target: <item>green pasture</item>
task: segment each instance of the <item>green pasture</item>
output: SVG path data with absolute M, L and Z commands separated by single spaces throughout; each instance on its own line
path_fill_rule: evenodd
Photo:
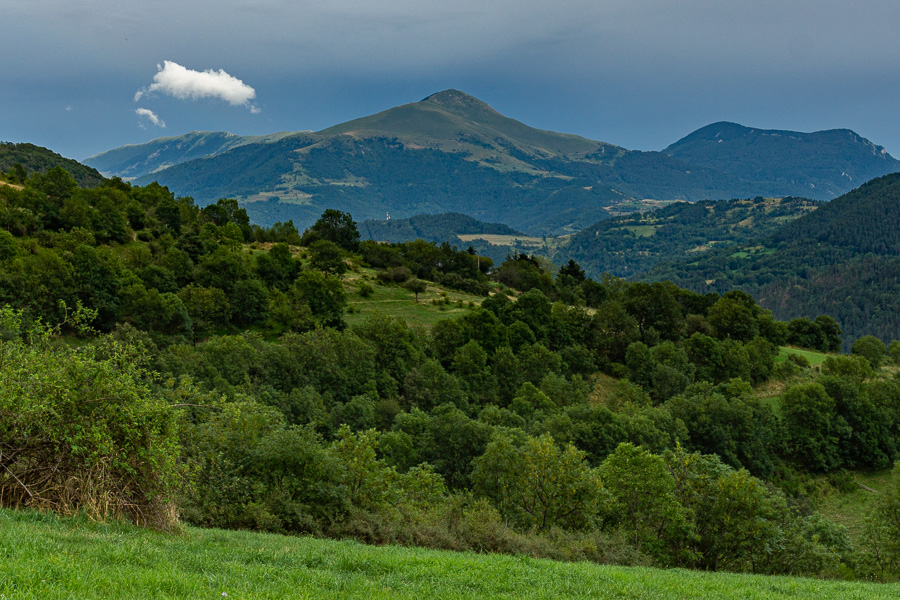
M 820 366 L 828 357 L 828 355 L 824 353 L 808 350 L 783 346 L 779 348 L 779 353 L 775 360 L 777 363 L 784 362 L 790 354 L 794 354 L 802 356 L 806 358 L 811 366 Z
M 381 285 L 372 277 L 368 278 L 354 274 L 344 279 L 348 302 L 348 311 L 344 319 L 350 326 L 363 322 L 367 316 L 377 312 L 403 319 L 408 325 L 430 327 L 439 320 L 458 317 L 470 309 L 471 304 L 480 305 L 484 298 L 476 295 L 445 288 L 429 282 L 425 293 L 420 293 L 417 301 L 413 293 L 399 285 Z M 374 293 L 367 298 L 360 296 L 359 289 L 361 283 L 366 283 L 374 288 Z
M 874 501 L 885 489 L 894 477 L 892 468 L 875 471 L 853 471 L 849 473 L 853 481 L 865 487 L 858 485 L 847 491 L 835 491 L 827 495 L 817 503 L 817 510 L 825 517 L 847 528 L 848 534 L 855 544 L 865 544 L 864 525 L 865 518 L 873 508 Z
M 118 523 L 98 524 L 82 518 L 68 519 L 39 513 L 2 510 L 0 514 L 0 598 L 33 599 L 92 598 L 241 599 L 248 598 L 351 599 L 563 599 L 567 598 L 635 600 L 653 599 L 744 600 L 788 598 L 798 600 L 885 600 L 900 597 L 900 585 L 843 582 L 795 578 L 603 566 L 587 563 L 565 563 L 522 557 L 368 546 L 357 543 L 255 533 L 187 528 L 180 534 L 153 532 Z

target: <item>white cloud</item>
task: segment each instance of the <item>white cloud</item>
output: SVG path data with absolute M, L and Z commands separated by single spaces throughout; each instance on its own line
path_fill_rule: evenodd
M 260 110 L 249 102 L 256 97 L 255 89 L 221 69 L 217 71 L 210 69 L 202 72 L 189 69 L 172 61 L 164 61 L 162 66 L 158 66 L 158 70 L 151 85 L 138 91 L 133 99 L 137 102 L 148 94 L 156 92 L 167 94 L 178 99 L 192 99 L 217 98 L 225 101 L 234 106 L 246 106 L 255 114 Z
M 147 119 L 149 122 L 158 127 L 164 128 L 166 127 L 165 122 L 160 119 L 153 111 L 145 108 L 139 108 L 135 110 L 136 114 L 143 119 Z M 139 124 L 143 127 L 143 121 Z

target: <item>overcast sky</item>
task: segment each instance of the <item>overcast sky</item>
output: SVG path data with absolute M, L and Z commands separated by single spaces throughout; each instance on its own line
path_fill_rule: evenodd
M 224 130 L 240 134 L 319 129 L 422 98 L 441 89 L 456 88 L 484 100 L 500 112 L 536 127 L 571 133 L 640 150 L 659 150 L 703 125 L 724 119 L 755 127 L 804 131 L 851 128 L 900 158 L 900 3 L 895 0 L 615 0 L 331 0 L 327 3 L 294 0 L 3 0 L 0 24 L 0 140 L 37 143 L 78 160 L 118 146 L 199 130 Z

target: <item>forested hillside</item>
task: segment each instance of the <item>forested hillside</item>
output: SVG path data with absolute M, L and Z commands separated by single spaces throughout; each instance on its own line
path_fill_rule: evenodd
M 476 234 L 524 237 L 524 234 L 500 223 L 484 223 L 461 213 L 445 213 L 429 215 L 418 215 L 405 219 L 376 220 L 372 219 L 361 222 L 358 227 L 362 238 L 379 241 L 400 242 L 421 239 L 426 241 L 460 243 L 458 236 Z
M 574 259 L 557 269 L 539 257 L 516 253 L 500 265 L 470 251 L 422 240 L 388 244 L 362 240 L 349 213 L 328 209 L 302 234 L 289 222 L 259 228 L 233 199 L 201 207 L 159 185 L 133 186 L 115 178 L 93 189 L 80 188 L 63 169 L 0 188 L 0 501 L 8 507 L 40 507 L 101 518 L 119 516 L 160 528 L 176 528 L 179 519 L 196 525 L 319 535 L 365 541 L 606 562 L 749 572 L 892 578 L 900 574 L 896 514 L 900 490 L 890 489 L 874 503 L 862 546 L 815 510 L 825 490 L 846 480 L 843 469 L 886 469 L 900 457 L 900 385 L 894 377 L 900 346 L 866 338 L 853 344 L 853 355 L 838 355 L 842 330 L 829 315 L 781 322 L 743 291 L 701 294 L 666 284 L 590 279 Z M 413 327 L 403 318 L 375 310 L 350 326 L 351 305 L 382 297 L 375 288 L 405 295 L 406 304 L 446 313 L 450 290 L 462 290 L 477 301 L 458 301 L 456 316 Z M 817 369 L 791 350 L 778 351 L 787 344 L 829 353 Z
M 638 278 L 662 261 L 677 261 L 692 262 L 702 257 L 712 249 L 736 247 L 769 237 L 788 223 L 816 209 L 820 203 L 800 198 L 757 198 L 752 199 L 673 204 L 656 210 L 621 216 L 600 222 L 584 229 L 559 246 L 555 254 L 557 260 L 575 259 L 593 278 L 608 273 L 616 276 Z
M 779 318 L 810 317 L 823 312 L 834 316 L 841 324 L 849 341 L 866 334 L 876 335 L 886 342 L 900 337 L 900 290 L 898 276 L 900 267 L 900 175 L 895 174 L 876 179 L 796 220 L 767 237 L 743 246 L 737 246 L 711 252 L 695 261 L 662 265 L 650 273 L 649 278 L 659 280 L 673 280 L 696 291 L 720 291 L 739 288 L 752 294 Z
M 20 143 L 0 142 L 0 172 L 9 173 L 8 181 L 14 183 L 24 183 L 29 173 L 35 172 L 45 174 L 55 167 L 60 167 L 68 171 L 79 185 L 87 187 L 93 187 L 98 185 L 105 179 L 96 169 L 83 165 L 75 160 L 66 158 L 46 148 L 27 143 Z M 21 165 L 21 169 L 14 165 Z

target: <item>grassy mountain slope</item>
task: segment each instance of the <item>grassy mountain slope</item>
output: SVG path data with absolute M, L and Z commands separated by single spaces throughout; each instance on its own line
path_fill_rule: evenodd
M 263 224 L 291 218 L 300 226 L 306 225 L 324 208 L 333 207 L 352 212 L 359 219 L 380 218 L 388 211 L 397 219 L 424 213 L 463 212 L 481 220 L 498 221 L 531 233 L 570 233 L 609 216 L 619 205 L 644 198 L 696 200 L 771 192 L 769 184 L 759 185 L 707 168 L 690 166 L 663 153 L 634 151 L 572 135 L 536 129 L 504 116 L 481 101 L 456 90 L 447 90 L 421 100 L 311 134 L 299 134 L 261 143 L 244 144 L 218 154 L 184 162 L 136 180 L 142 184 L 155 179 L 181 195 L 191 195 L 202 204 L 223 197 L 235 197 L 248 204 L 248 213 Z
M 103 175 L 95 169 L 84 165 L 72 159 L 66 158 L 46 148 L 27 143 L 18 143 L 0 142 L 0 172 L 6 172 L 17 163 L 21 164 L 29 174 L 34 172 L 45 173 L 58 165 L 68 171 L 82 187 L 93 187 L 100 184 L 103 180 Z
M 591 223 L 599 214 L 586 212 L 584 208 L 610 206 L 628 197 L 602 186 L 592 187 L 593 179 L 541 175 L 511 170 L 499 170 L 468 159 L 465 154 L 418 147 L 413 149 L 396 139 L 382 138 L 359 139 L 342 135 L 323 139 L 313 136 L 292 136 L 266 145 L 254 144 L 243 146 L 218 156 L 184 163 L 136 181 L 141 185 L 155 179 L 180 195 L 192 195 L 201 205 L 222 197 L 236 197 L 244 202 L 252 219 L 262 224 L 291 219 L 301 227 L 311 224 L 324 208 L 334 207 L 352 213 L 357 219 L 382 218 L 388 211 L 397 219 L 424 213 L 463 212 L 481 220 L 504 222 L 517 229 L 541 228 L 544 221 L 562 222 L 561 227 Z
M 405 105 L 338 125 L 319 132 L 323 136 L 345 134 L 360 138 L 390 136 L 411 142 L 418 142 L 452 152 L 465 151 L 478 160 L 520 170 L 533 171 L 535 167 L 527 162 L 529 158 L 573 157 L 586 158 L 597 162 L 608 161 L 625 154 L 627 150 L 613 145 L 594 141 L 575 135 L 535 129 L 501 114 L 485 103 L 460 91 L 451 89 L 431 95 L 420 102 Z
M 877 178 L 785 226 L 765 239 L 742 246 L 713 251 L 696 261 L 662 264 L 649 273 L 649 277 L 656 280 L 672 279 L 678 284 L 697 291 L 722 291 L 738 287 L 753 294 L 761 305 L 772 310 L 777 318 L 782 319 L 826 313 L 835 317 L 842 325 L 847 343 L 864 334 L 874 334 L 885 340 L 900 339 L 900 189 L 900 173 Z
M 900 170 L 900 163 L 879 146 L 847 129 L 839 129 L 807 133 L 749 128 L 734 123 L 720 122 L 703 127 L 666 148 L 664 152 L 685 162 L 718 170 L 748 180 L 778 184 L 784 195 L 796 195 L 821 200 L 830 200 L 873 178 Z
M 104 152 L 86 159 L 84 163 L 89 165 L 108 175 L 116 175 L 126 179 L 132 179 L 156 172 L 167 167 L 194 159 L 220 154 L 234 148 L 248 144 L 275 141 L 290 134 L 280 133 L 264 136 L 240 136 L 225 132 L 195 132 L 179 136 L 159 138 L 143 144 L 129 145 Z
M 816 600 L 884 600 L 900 595 L 900 584 L 847 583 L 812 579 L 603 566 L 587 563 L 565 563 L 521 557 L 413 549 L 394 546 L 379 547 L 302 537 L 208 529 L 186 528 L 182 535 L 158 533 L 116 523 L 100 524 L 83 519 L 66 519 L 43 513 L 2 510 L 0 514 L 0 543 L 4 563 L 0 575 L 0 596 L 26 598 L 249 598 L 423 599 L 434 598 L 578 598 L 640 600 L 658 598 L 745 600 L 790 598 Z
M 660 262 L 696 259 L 712 249 L 725 246 L 732 247 L 771 235 L 785 224 L 816 209 L 819 203 L 801 198 L 765 199 L 760 197 L 755 199 L 673 204 L 654 211 L 621 216 L 597 223 L 571 237 L 569 243 L 560 247 L 557 252 L 557 262 L 564 262 L 563 258 L 573 258 L 594 278 L 606 272 L 620 277 L 639 276 Z
M 252 219 L 264 224 L 291 219 L 300 227 L 309 225 L 326 207 L 349 211 L 359 220 L 382 218 L 387 211 L 399 219 L 427 213 L 462 212 L 480 220 L 501 222 L 533 235 L 567 235 L 616 214 L 632 211 L 635 202 L 644 199 L 697 201 L 722 198 L 796 195 L 832 199 L 843 179 L 883 174 L 897 162 L 884 153 L 862 166 L 859 152 L 877 152 L 879 148 L 848 131 L 838 135 L 802 134 L 804 142 L 798 145 L 792 136 L 764 132 L 747 142 L 739 131 L 760 132 L 740 127 L 724 141 L 722 133 L 705 128 L 661 152 L 639 152 L 577 136 L 533 128 L 499 113 L 484 102 L 456 90 L 445 90 L 424 99 L 312 133 L 283 134 L 255 140 L 220 133 L 195 134 L 112 151 L 91 160 L 130 175 L 145 174 L 136 180 L 140 185 L 155 180 L 181 195 L 192 195 L 201 205 L 229 196 L 245 203 Z M 725 150 L 726 158 L 702 149 L 709 137 Z

